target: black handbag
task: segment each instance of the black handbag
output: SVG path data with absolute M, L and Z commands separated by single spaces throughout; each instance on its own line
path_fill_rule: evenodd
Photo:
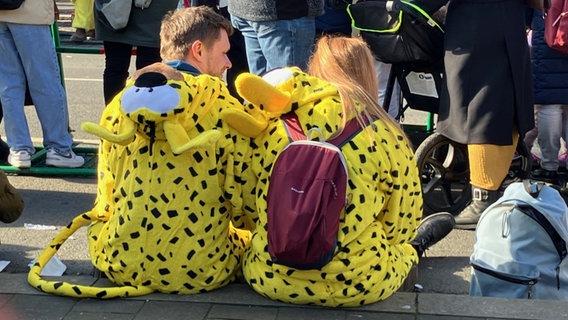
M 0 0 L 0 10 L 13 10 L 17 9 L 21 6 L 24 1 L 25 0 Z
M 378 60 L 388 63 L 407 63 L 428 64 L 439 61 L 443 56 L 443 44 L 444 32 L 442 22 L 433 18 L 425 11 L 413 3 L 402 0 L 389 1 L 380 0 L 359 2 L 349 5 L 347 9 L 352 20 L 352 24 L 355 29 L 359 30 L 362 37 L 369 45 Z

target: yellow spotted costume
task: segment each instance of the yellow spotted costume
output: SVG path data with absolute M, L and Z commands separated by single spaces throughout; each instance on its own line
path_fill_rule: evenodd
M 156 291 L 167 293 L 189 294 L 210 291 L 228 284 L 241 275 L 241 261 L 245 247 L 250 242 L 250 229 L 254 224 L 254 207 L 246 207 L 242 190 L 250 191 L 256 183 L 250 167 L 249 141 L 220 121 L 220 112 L 227 108 L 243 109 L 238 101 L 230 96 L 222 80 L 206 75 L 194 76 L 180 73 L 162 64 L 154 64 L 137 73 L 127 86 L 105 109 L 100 125 L 89 123 L 83 124 L 83 129 L 102 138 L 99 154 L 97 199 L 93 209 L 79 216 L 56 237 L 38 259 L 28 275 L 28 283 L 42 291 L 66 296 L 107 298 L 140 295 Z M 110 288 L 99 288 L 45 280 L 40 277 L 40 273 L 46 263 L 70 234 L 86 223 L 90 223 L 88 230 L 90 256 L 93 264 L 118 286 Z
M 262 78 L 249 74 L 242 74 L 237 81 L 237 87 L 243 98 L 251 103 L 246 114 L 230 110 L 223 113 L 223 119 L 243 133 L 254 137 L 253 170 L 258 179 L 256 190 L 256 204 L 258 215 L 258 224 L 244 258 L 243 270 L 246 281 L 257 292 L 272 299 L 289 303 L 331 306 L 357 306 L 385 299 L 400 288 L 412 266 L 418 262 L 417 253 L 409 243 L 413 238 L 422 214 L 422 201 L 421 186 L 413 152 L 403 137 L 389 128 L 380 120 L 376 120 L 342 147 L 349 169 L 348 200 L 340 221 L 337 248 L 333 260 L 320 269 L 299 270 L 280 265 L 272 262 L 267 249 L 267 206 L 266 199 L 271 168 L 278 154 L 289 142 L 287 135 L 279 118 L 281 114 L 291 111 L 296 113 L 305 133 L 312 127 L 321 128 L 327 141 L 343 127 L 342 116 L 344 111 L 336 88 L 326 82 L 310 76 L 295 68 L 281 69 L 275 78 L 269 73 L 265 78 L 270 78 L 270 84 Z

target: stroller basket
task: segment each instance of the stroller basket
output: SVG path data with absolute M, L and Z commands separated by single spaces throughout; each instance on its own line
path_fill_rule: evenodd
M 347 9 L 352 21 L 353 28 L 359 30 L 363 39 L 367 42 L 378 60 L 388 63 L 410 63 L 416 65 L 427 65 L 441 60 L 443 56 L 443 41 L 444 31 L 442 22 L 432 18 L 429 14 L 413 3 L 402 0 L 388 1 L 380 0 L 359 2 L 349 5 Z

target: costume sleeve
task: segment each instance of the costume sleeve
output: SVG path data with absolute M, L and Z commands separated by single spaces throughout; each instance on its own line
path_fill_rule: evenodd
M 101 138 L 101 141 L 98 152 L 97 175 L 98 182 L 97 187 L 97 195 L 95 203 L 95 211 L 97 218 L 105 221 L 108 220 L 114 210 L 113 192 L 114 188 L 114 179 L 112 166 L 114 162 L 110 159 L 114 144 Z M 120 117 L 117 112 L 114 104 L 118 103 L 118 99 L 114 99 L 105 109 L 101 118 L 100 125 L 112 132 L 116 132 L 117 128 L 120 124 Z

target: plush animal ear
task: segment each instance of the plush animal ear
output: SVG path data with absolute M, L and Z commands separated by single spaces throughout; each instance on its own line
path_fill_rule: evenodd
M 135 135 L 136 129 L 136 125 L 131 119 L 124 117 L 123 127 L 121 128 L 125 131 L 119 134 L 115 134 L 111 132 L 107 129 L 97 124 L 90 122 L 85 122 L 81 124 L 81 129 L 86 132 L 93 134 L 105 140 L 122 145 L 126 145 L 131 142 Z
M 278 113 L 290 108 L 291 101 L 291 96 L 289 92 L 282 91 L 274 87 L 275 86 L 258 76 L 250 73 L 241 73 L 235 81 L 235 86 L 239 95 L 249 102 L 258 107 L 262 106 L 266 111 Z
M 180 154 L 190 149 L 201 146 L 214 144 L 216 142 L 221 138 L 221 132 L 214 130 L 208 130 L 198 135 L 197 137 L 190 139 L 186 131 L 179 122 L 166 120 L 164 123 L 164 131 L 168 142 L 174 154 Z

